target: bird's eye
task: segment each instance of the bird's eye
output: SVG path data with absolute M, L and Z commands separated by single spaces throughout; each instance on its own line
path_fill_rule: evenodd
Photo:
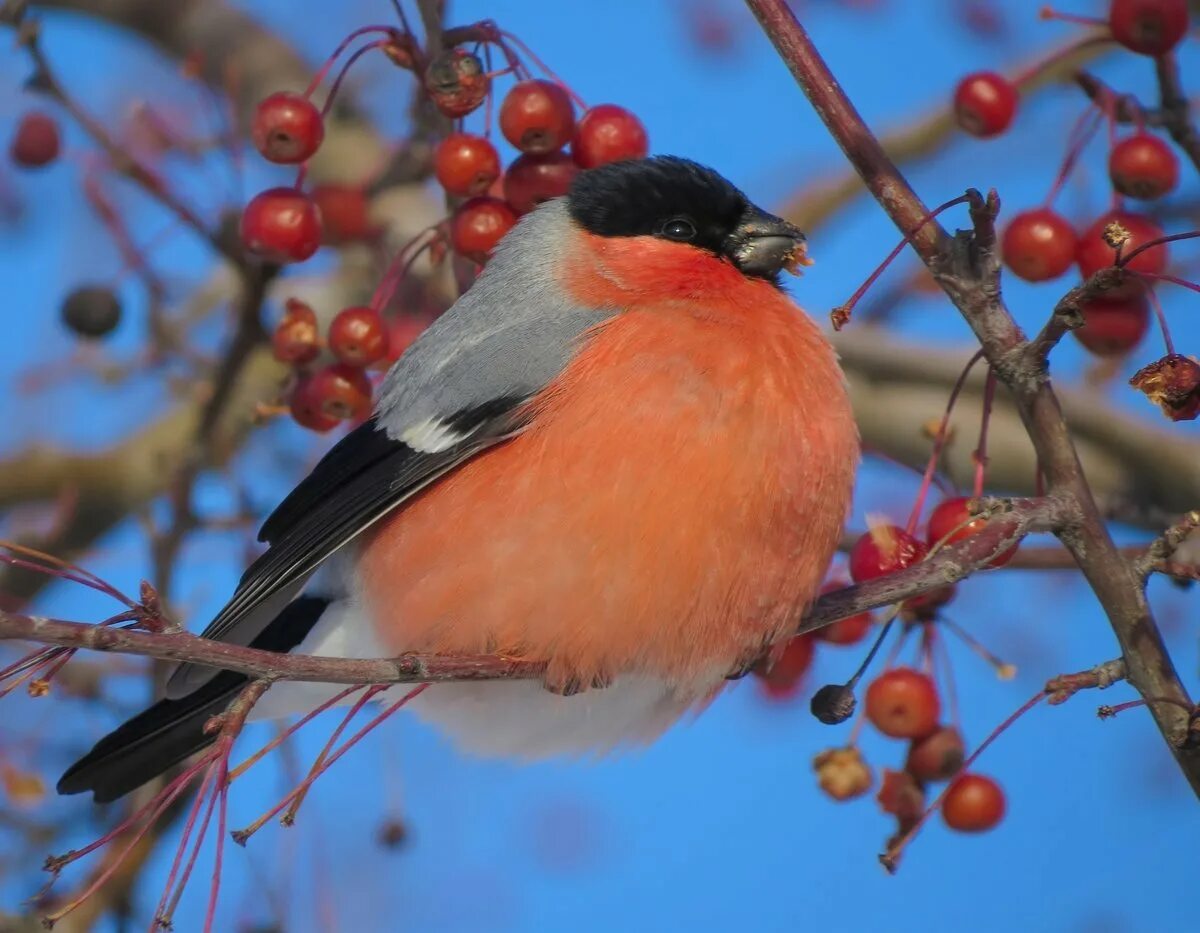
M 693 223 L 685 218 L 675 218 L 668 221 L 663 225 L 661 235 L 668 239 L 681 242 L 691 241 L 696 235 L 696 229 Z

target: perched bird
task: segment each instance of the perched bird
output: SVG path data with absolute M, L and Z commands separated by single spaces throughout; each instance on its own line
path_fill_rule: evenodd
M 691 709 L 701 708 L 737 672 L 787 638 L 818 591 L 848 510 L 860 446 L 843 378 L 830 343 L 778 286 L 781 272 L 807 263 L 801 231 L 757 207 L 720 174 L 682 158 L 660 157 L 608 165 L 579 174 L 568 195 L 534 209 L 507 235 L 474 285 L 407 350 L 388 373 L 373 417 L 339 441 L 264 523 L 259 537 L 270 546 L 246 571 L 231 599 L 202 635 L 270 650 L 348 657 L 392 656 L 405 652 L 502 655 L 546 663 L 545 680 L 434 684 L 410 708 L 476 753 L 534 758 L 650 741 Z M 245 686 L 246 676 L 185 663 L 171 676 L 165 698 L 100 741 L 58 783 L 60 793 L 93 792 L 97 802 L 116 799 L 212 741 L 202 726 Z M 253 712 L 261 717 L 307 711 L 342 688 L 323 684 L 279 683 L 268 691 Z

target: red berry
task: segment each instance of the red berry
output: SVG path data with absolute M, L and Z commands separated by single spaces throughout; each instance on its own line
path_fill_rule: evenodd
M 873 618 L 870 612 L 863 612 L 856 615 L 839 620 L 812 633 L 819 640 L 838 645 L 855 645 L 865 638 L 873 623 Z M 837 591 L 850 585 L 848 581 L 841 579 L 834 579 L 825 584 L 821 590 L 822 594 Z
M 921 781 L 938 781 L 947 780 L 955 775 L 962 767 L 965 757 L 965 747 L 961 736 L 957 730 L 948 726 L 942 726 L 928 736 L 912 742 L 906 761 L 905 770 Z
M 542 202 L 566 194 L 579 168 L 569 156 L 561 152 L 554 152 L 544 155 L 521 155 L 510 165 L 504 177 L 504 197 L 518 214 L 525 214 Z
M 575 128 L 573 109 L 570 97 L 561 85 L 550 81 L 535 79 L 517 83 L 505 97 L 499 110 L 499 124 L 505 138 L 523 152 L 542 154 L 560 149 L 572 138 Z
M 1101 269 L 1112 266 L 1116 259 L 1116 249 L 1105 239 L 1123 230 L 1129 236 L 1121 247 L 1121 255 L 1128 255 L 1140 246 L 1164 236 L 1164 232 L 1157 222 L 1143 215 L 1124 211 L 1108 211 L 1081 233 L 1077 246 L 1076 256 L 1080 271 L 1085 279 Z M 1166 244 L 1159 244 L 1140 253 L 1124 267 L 1131 271 L 1152 275 L 1164 273 L 1168 262 L 1168 250 Z M 1141 295 L 1144 287 L 1138 281 L 1130 279 L 1127 283 L 1105 293 L 1105 298 L 1110 300 Z
M 964 497 L 946 499 L 936 507 L 931 514 L 928 522 L 927 539 L 930 548 L 940 543 L 952 543 L 966 539 L 982 531 L 986 524 L 986 518 L 979 516 L 972 516 L 968 508 L 970 500 Z M 995 557 L 987 566 L 993 568 L 1000 567 L 1008 563 L 1016 553 L 1019 546 L 1015 545 Z
M 337 184 L 314 186 L 311 196 L 320 213 L 323 232 L 323 242 L 336 245 L 352 242 L 371 240 L 378 232 L 369 215 L 369 203 L 365 192 L 361 187 Z
M 338 420 L 355 419 L 365 416 L 370 410 L 372 398 L 372 387 L 369 379 L 360 368 L 339 363 L 327 366 L 314 373 L 310 379 L 310 390 L 320 413 L 326 417 Z
M 279 92 L 267 97 L 258 104 L 251 124 L 251 135 L 256 148 L 269 161 L 281 164 L 294 164 L 304 162 L 316 152 L 324 138 L 323 119 L 318 109 L 307 97 L 295 93 Z
M 1114 188 L 1124 195 L 1143 200 L 1154 200 L 1171 192 L 1178 184 L 1180 171 L 1178 159 L 1171 147 L 1159 137 L 1143 132 L 1124 139 L 1113 148 L 1109 160 L 1109 174 Z
M 452 247 L 461 255 L 481 264 L 485 262 L 498 242 L 516 222 L 516 215 L 508 204 L 499 199 L 485 196 L 471 199 L 460 206 L 452 216 L 450 236 Z
M 388 331 L 388 361 L 393 362 L 400 357 L 403 353 L 432 322 L 431 318 L 425 315 L 401 314 L 389 319 L 387 323 Z
M 321 218 L 315 203 L 302 192 L 290 187 L 280 187 L 265 191 L 256 196 L 246 205 L 241 219 L 240 230 L 243 243 L 249 251 L 268 261 L 282 263 L 303 261 L 315 253 L 321 241 Z
M 339 312 L 330 324 L 328 335 L 329 348 L 340 361 L 351 366 L 365 367 L 385 357 L 388 351 L 388 337 L 385 323 L 377 311 L 369 307 L 350 307 Z
M 910 825 L 919 819 L 925 809 L 925 796 L 924 789 L 908 771 L 897 771 L 890 769 L 885 769 L 878 794 L 876 798 L 882 810 L 897 817 L 902 825 Z
M 1057 278 L 1066 272 L 1075 261 L 1077 236 L 1071 224 L 1059 214 L 1046 207 L 1016 214 L 1005 230 L 1002 239 L 1002 258 L 1016 276 L 1030 282 L 1041 282 Z
M 289 298 L 286 303 L 284 316 L 272 334 L 272 347 L 274 357 L 281 362 L 296 365 L 302 365 L 316 358 L 320 351 L 320 340 L 316 314 L 308 304 L 295 298 Z
M 301 379 L 293 388 L 289 402 L 290 413 L 295 421 L 303 427 L 321 433 L 327 432 L 338 424 L 339 419 L 325 414 L 322 409 L 323 396 L 319 394 L 318 385 L 312 376 Z
M 943 799 L 941 808 L 944 821 L 952 829 L 963 832 L 980 832 L 992 829 L 1002 820 L 1006 808 L 1005 797 L 1002 790 L 994 780 L 978 774 L 963 774 L 950 785 Z
M 897 526 L 889 525 L 880 525 L 870 529 L 855 542 L 849 554 L 849 570 L 853 580 L 860 583 L 899 571 L 923 559 L 927 550 L 923 543 Z
M 437 180 L 448 193 L 460 197 L 472 197 L 485 194 L 491 186 L 501 175 L 501 166 L 499 154 L 491 142 L 483 137 L 466 133 L 452 133 L 438 145 L 434 158 L 434 167 Z
M 579 166 L 586 169 L 616 161 L 643 158 L 647 155 L 649 147 L 648 136 L 644 126 L 637 116 L 628 110 L 615 104 L 599 104 L 587 110 L 580 119 L 571 146 L 572 157 Z
M 804 675 L 811 666 L 815 651 L 815 642 L 810 633 L 791 637 L 774 659 L 774 663 L 764 662 L 754 668 L 754 674 L 761 681 L 766 692 L 774 698 L 780 699 L 793 696 L 797 691 Z
M 1113 0 L 1110 7 L 1109 23 L 1113 36 L 1117 41 L 1131 50 L 1143 54 L 1157 56 L 1167 53 L 1179 43 L 1188 30 L 1188 15 L 1187 0 Z
M 60 150 L 60 136 L 57 122 L 50 116 L 37 110 L 24 114 L 18 124 L 10 145 L 10 155 L 14 163 L 21 167 L 32 168 L 45 166 L 56 159 Z
M 425 87 L 435 105 L 444 115 L 455 118 L 465 116 L 479 107 L 486 98 L 490 88 L 490 80 L 480 59 L 470 52 L 456 47 L 445 51 L 431 62 L 426 71 L 424 78 Z
M 1144 295 L 1114 299 L 1095 299 L 1082 305 L 1081 312 L 1085 322 L 1083 326 L 1072 331 L 1076 339 L 1091 352 L 1100 356 L 1112 356 L 1127 353 L 1139 343 L 1149 329 L 1150 311 L 1147 300 Z
M 978 72 L 968 75 L 959 82 L 954 95 L 953 103 L 956 120 L 961 128 L 972 135 L 982 138 L 990 138 L 1002 134 L 1012 123 L 1017 109 L 1018 95 L 1015 86 L 1002 76 L 993 72 Z
M 878 730 L 889 737 L 920 739 L 932 733 L 937 726 L 940 713 L 940 702 L 934 682 L 926 675 L 913 669 L 901 667 L 885 671 L 871 683 L 867 690 L 865 709 L 866 717 Z

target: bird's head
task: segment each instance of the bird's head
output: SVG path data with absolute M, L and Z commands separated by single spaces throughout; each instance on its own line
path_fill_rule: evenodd
M 566 210 L 607 285 L 647 295 L 697 295 L 751 281 L 776 285 L 783 270 L 795 272 L 808 263 L 804 234 L 792 224 L 755 206 L 741 191 L 716 171 L 682 158 L 665 156 L 611 163 L 579 174 L 565 199 Z

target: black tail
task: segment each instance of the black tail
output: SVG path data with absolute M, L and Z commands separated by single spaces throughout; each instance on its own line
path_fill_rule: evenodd
M 59 794 L 73 794 L 91 791 L 97 804 L 111 802 L 140 786 L 213 742 L 216 736 L 204 733 L 204 727 L 209 718 L 223 712 L 249 680 L 246 675 L 224 671 L 187 696 L 172 700 L 161 700 L 100 740 L 91 750 L 64 773 L 56 786 Z M 288 605 L 252 643 L 252 647 L 279 652 L 288 652 L 302 641 L 327 607 L 330 600 L 312 596 L 301 596 Z

